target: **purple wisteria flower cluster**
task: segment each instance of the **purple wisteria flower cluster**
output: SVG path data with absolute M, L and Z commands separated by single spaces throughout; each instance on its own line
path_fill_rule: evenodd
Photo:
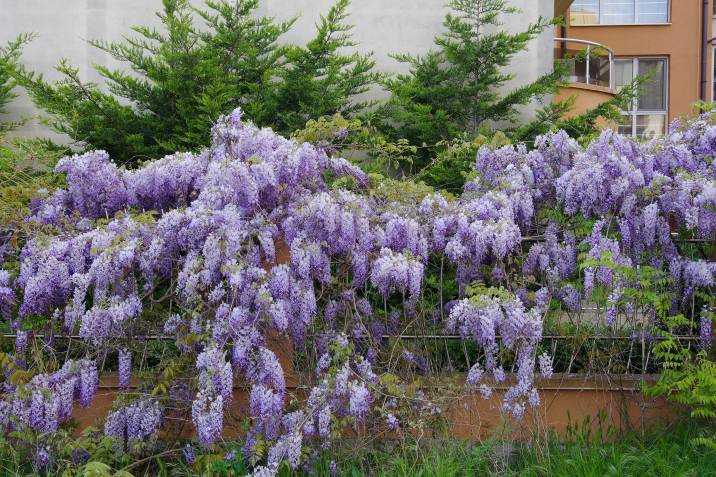
M 475 175 L 457 199 L 435 192 L 403 198 L 377 193 L 367 175 L 348 161 L 330 156 L 324 148 L 298 143 L 252 125 L 237 110 L 216 122 L 210 147 L 199 153 L 178 153 L 129 172 L 115 166 L 102 150 L 64 159 L 56 166 L 68 183 L 35 205 L 30 222 L 40 226 L 21 252 L 19 273 L 0 270 L 0 311 L 14 330 L 31 330 L 37 316 L 47 317 L 45 328 L 79 335 L 94 357 L 117 351 L 120 388 L 130 388 L 133 336 L 155 333 L 173 336 L 180 352 L 193 358 L 177 376 L 190 384 L 191 417 L 201 446 L 210 448 L 221 439 L 235 383 L 249 386 L 250 428 L 244 449 L 260 475 L 274 475 L 282 460 L 297 468 L 307 456 L 306 446 L 328 446 L 336 427 L 381 422 L 395 432 L 407 410 L 429 415 L 440 411 L 421 391 L 404 406 L 377 374 L 401 360 L 426 373 L 427 367 L 412 351 L 382 355 L 386 335 L 396 334 L 427 314 L 430 322 L 477 344 L 482 356 L 469 372 L 466 384 L 487 398 L 494 393 L 484 378 L 489 372 L 497 383 L 509 379 L 501 350 L 510 350 L 516 375 L 503 399 L 503 411 L 518 418 L 539 402 L 534 372 L 551 377 L 553 361 L 540 347 L 544 317 L 555 305 L 576 312 L 598 287 L 608 290 L 611 327 L 621 311 L 628 308 L 623 291 L 629 285 L 614 268 L 655 267 L 671 276 L 676 309 L 699 290 L 713 288 L 716 265 L 684 254 L 674 239 L 678 234 L 710 240 L 716 234 L 716 128 L 710 114 L 646 145 L 607 130 L 584 150 L 562 131 L 541 136 L 532 151 L 521 145 L 479 149 Z M 70 416 L 74 400 L 88 406 L 97 385 L 97 364 L 89 359 L 67 362 L 56 373 L 35 375 L 26 384 L 5 389 L 0 400 L 0 426 L 24 424 L 40 432 L 52 432 Z M 271 342 L 277 336 L 288 336 L 296 348 L 317 350 L 316 379 L 302 408 L 290 410 L 284 369 Z M 163 421 L 163 408 L 157 400 L 138 399 L 115 410 L 107 418 L 104 432 L 127 443 L 154 435 Z M 457 280 L 456 296 L 439 297 L 447 312 L 421 309 L 425 290 L 449 273 Z M 169 300 L 172 306 L 160 317 L 154 306 Z M 440 271 L 428 281 L 428 268 L 436 263 Z M 26 351 L 18 334 L 18 363 Z
M 53 373 L 36 374 L 22 389 L 15 389 L 11 401 L 4 401 L 0 408 L 0 429 L 6 432 L 8 427 L 19 430 L 26 426 L 40 433 L 50 433 L 56 431 L 62 423 L 70 418 L 73 408 L 73 402 L 78 401 L 81 406 L 88 407 L 94 398 L 98 384 L 98 373 L 94 362 L 88 360 L 66 361 L 61 369 Z
M 140 400 L 109 413 L 105 421 L 104 430 L 106 435 L 116 438 L 120 442 L 124 444 L 141 441 L 155 434 L 159 429 L 162 415 L 158 404 L 148 399 Z
M 505 372 L 498 360 L 499 344 L 516 353 L 516 383 L 506 391 L 503 401 L 503 411 L 521 419 L 528 404 L 534 407 L 539 404 L 539 398 L 534 382 L 537 348 L 542 336 L 542 325 L 543 317 L 537 307 L 527 310 L 519 299 L 485 293 L 471 298 L 463 299 L 453 306 L 446 324 L 449 331 L 453 332 L 457 331 L 463 338 L 474 340 L 485 352 L 485 368 L 478 363 L 471 368 L 467 379 L 468 385 L 472 388 L 479 388 L 483 397 L 488 398 L 492 393 L 488 386 L 481 382 L 486 372 L 490 372 L 498 383 L 505 380 Z M 540 359 L 540 364 L 544 369 L 544 359 L 544 354 Z

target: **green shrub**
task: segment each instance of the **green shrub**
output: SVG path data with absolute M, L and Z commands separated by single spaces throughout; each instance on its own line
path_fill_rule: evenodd
M 407 54 L 394 55 L 397 60 L 408 65 L 411 71 L 383 82 L 392 97 L 377 113 L 377 125 L 392 139 L 404 138 L 414 145 L 435 145 L 442 141 L 455 139 L 466 132 L 475 137 L 484 125 L 515 120 L 518 116 L 518 107 L 555 92 L 564 74 L 563 68 L 557 68 L 552 72 L 505 95 L 501 95 L 498 90 L 515 76 L 503 71 L 517 53 L 524 50 L 530 41 L 553 25 L 553 21 L 540 17 L 523 32 L 513 33 L 498 30 L 491 33 L 485 30 L 500 26 L 500 19 L 503 15 L 516 13 L 515 9 L 507 7 L 507 0 L 452 0 L 449 4 L 451 10 L 443 22 L 446 32 L 434 38 L 437 49 L 419 57 Z M 421 160 L 420 167 L 427 163 L 427 153 Z
M 162 30 L 144 26 L 133 27 L 137 36 L 118 42 L 89 41 L 91 45 L 104 51 L 124 64 L 120 70 L 96 66 L 109 92 L 104 92 L 98 85 L 82 82 L 77 68 L 62 60 L 56 68 L 64 77 L 56 83 L 17 67 L 14 77 L 26 89 L 37 106 L 51 114 L 50 126 L 89 148 L 106 150 L 116 162 L 131 165 L 181 150 L 195 150 L 208 144 L 211 126 L 215 118 L 239 106 L 259 126 L 272 126 L 277 132 L 288 134 L 311 118 L 338 113 L 350 114 L 361 109 L 365 104 L 351 102 L 354 96 L 365 91 L 377 78 L 369 55 L 344 53 L 351 46 L 350 27 L 345 22 L 349 0 L 338 0 L 318 25 L 316 36 L 304 47 L 279 45 L 279 38 L 290 29 L 295 20 L 276 22 L 273 18 L 257 16 L 258 0 L 207 0 L 205 9 L 194 8 L 185 0 L 163 0 L 163 10 L 157 14 L 161 21 Z M 196 13 L 206 25 L 198 24 Z
M 16 96 L 14 89 L 17 83 L 12 76 L 12 72 L 17 66 L 20 59 L 22 49 L 25 44 L 32 40 L 33 35 L 28 34 L 24 34 L 17 37 L 3 46 L 0 46 L 0 115 L 3 115 L 7 106 Z M 16 121 L 0 121 L 0 141 L 2 141 L 5 135 L 10 131 L 22 124 L 23 120 Z
M 659 380 L 655 386 L 646 391 L 652 394 L 662 395 L 687 407 L 691 419 L 702 422 L 713 427 L 716 423 L 716 364 L 711 356 L 713 341 L 713 336 L 708 333 L 716 319 L 713 309 L 715 300 L 713 296 L 700 292 L 697 297 L 705 305 L 701 314 L 701 327 L 702 333 L 700 346 L 695 347 L 693 343 L 682 340 L 679 332 L 694 326 L 683 314 L 666 319 L 668 330 L 659 332 L 663 340 L 654 347 L 654 353 L 661 365 Z M 716 433 L 712 431 L 693 438 L 693 443 L 711 448 L 716 450 Z

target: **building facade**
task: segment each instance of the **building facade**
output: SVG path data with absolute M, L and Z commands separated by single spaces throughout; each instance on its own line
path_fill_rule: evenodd
M 646 76 L 646 81 L 631 107 L 622 114 L 622 122 L 618 126 L 620 132 L 647 139 L 664 133 L 674 118 L 691 115 L 695 111 L 693 105 L 697 100 L 712 101 L 716 99 L 714 76 L 714 42 L 712 38 L 716 20 L 713 0 L 573 0 L 566 16 L 566 25 L 557 28 L 557 36 L 568 39 L 560 43 L 563 50 L 579 50 L 589 47 L 595 51 L 594 57 L 573 67 L 573 83 L 582 84 L 581 90 L 576 89 L 577 93 L 586 96 L 618 90 L 637 76 Z

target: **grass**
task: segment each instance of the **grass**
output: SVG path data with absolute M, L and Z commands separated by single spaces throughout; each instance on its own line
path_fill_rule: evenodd
M 418 445 L 414 442 L 385 442 L 377 446 L 361 449 L 346 442 L 324 455 L 308 470 L 294 471 L 282 468 L 279 477 L 331 477 L 331 458 L 335 459 L 340 470 L 338 474 L 345 477 L 461 477 L 484 476 L 504 477 L 521 476 L 529 477 L 654 476 L 674 477 L 685 476 L 703 477 L 716 476 L 716 449 L 695 446 L 691 441 L 704 430 L 691 422 L 678 427 L 642 436 L 630 435 L 609 441 L 575 433 L 567 440 L 554 439 L 542 444 L 523 445 L 506 442 L 491 442 L 472 444 L 451 440 L 429 442 Z M 233 461 L 224 461 L 222 453 L 201 458 L 207 464 L 200 466 L 188 466 L 178 454 L 171 457 L 146 459 L 150 465 L 132 469 L 132 476 L 185 477 L 237 477 L 245 475 L 248 470 L 239 451 Z M 5 446 L 0 446 L 5 452 L 0 457 L 1 476 L 38 476 L 9 453 L 13 450 Z M 51 475 L 76 476 L 95 475 L 84 469 L 58 469 Z M 111 477 L 112 471 L 96 475 Z M 235 442 L 231 447 L 239 448 Z
M 506 475 L 568 477 L 591 476 L 716 476 L 716 450 L 695 446 L 690 441 L 699 434 L 700 430 L 692 425 L 686 425 L 681 427 L 641 437 L 631 436 L 611 442 L 603 443 L 598 441 L 586 442 L 581 439 L 564 443 L 553 442 L 540 452 L 522 451 L 514 473 Z
M 642 436 L 630 435 L 610 442 L 578 436 L 566 441 L 553 440 L 544 445 L 519 446 L 492 442 L 472 446 L 451 441 L 434 445 L 426 449 L 413 446 L 402 446 L 391 450 L 373 451 L 342 464 L 343 475 L 350 477 L 420 477 L 517 476 L 543 477 L 662 476 L 668 477 L 685 476 L 703 477 L 716 476 L 716 450 L 696 446 L 690 441 L 699 435 L 701 429 L 694 425 L 687 424 L 676 428 Z M 313 475 L 330 475 L 324 462 Z

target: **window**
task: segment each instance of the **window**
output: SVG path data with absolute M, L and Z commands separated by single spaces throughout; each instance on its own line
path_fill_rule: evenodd
M 575 0 L 570 8 L 570 25 L 619 24 L 652 24 L 667 23 L 669 19 L 669 0 Z
M 666 58 L 645 58 L 619 58 L 614 61 L 614 73 L 615 87 L 617 91 L 630 82 L 637 76 L 647 76 L 648 78 L 642 86 L 642 90 L 629 109 L 630 110 L 622 112 L 624 120 L 619 126 L 619 132 L 643 139 L 650 139 L 665 133 L 667 120 L 667 90 L 668 77 L 667 70 L 668 64 Z
M 712 69 L 711 86 L 712 92 L 711 101 L 716 103 L 716 45 L 712 47 Z
M 570 24 L 574 25 L 585 24 L 599 24 L 599 0 L 575 0 L 570 8 Z

